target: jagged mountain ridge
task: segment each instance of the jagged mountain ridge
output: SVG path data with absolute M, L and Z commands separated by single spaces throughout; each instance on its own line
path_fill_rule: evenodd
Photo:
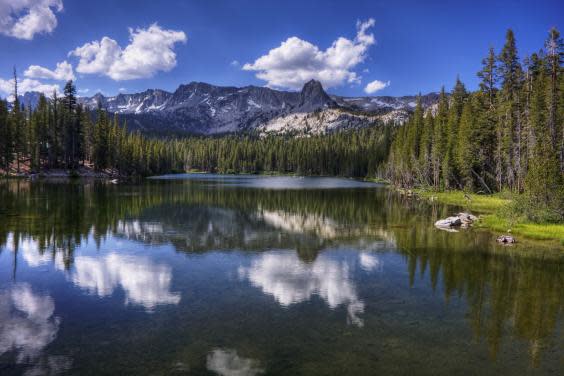
M 383 122 L 403 123 L 415 107 L 416 96 L 392 97 L 363 97 L 351 98 L 329 95 L 318 81 L 311 80 L 305 84 L 302 90 L 294 92 L 276 90 L 265 87 L 248 86 L 244 87 L 223 87 L 200 82 L 193 82 L 181 85 L 173 93 L 158 89 L 150 89 L 140 93 L 124 94 L 108 97 L 98 94 L 91 97 L 80 97 L 79 102 L 94 110 L 99 104 L 112 113 L 117 113 L 128 122 L 128 128 L 156 134 L 190 134 L 209 135 L 255 131 L 265 134 L 272 133 L 306 133 L 317 134 L 352 128 L 359 128 Z M 424 108 L 429 108 L 438 101 L 438 94 L 432 93 L 421 97 Z
M 119 113 L 128 120 L 128 125 L 150 132 L 160 129 L 199 134 L 211 134 L 234 133 L 255 129 L 272 119 L 292 113 L 308 113 L 338 106 L 326 93 L 319 82 L 311 81 L 306 84 L 301 92 L 290 92 L 274 90 L 264 87 L 249 86 L 240 88 L 236 87 L 222 87 L 199 82 L 182 85 L 173 93 L 160 90 L 149 90 L 136 94 L 120 94 L 114 97 L 105 97 L 99 94 L 90 98 L 81 98 L 81 102 L 92 108 L 96 108 L 98 102 L 110 112 Z

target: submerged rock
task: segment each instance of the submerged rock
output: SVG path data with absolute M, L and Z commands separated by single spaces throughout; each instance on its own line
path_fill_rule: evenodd
M 502 235 L 497 238 L 497 242 L 503 244 L 509 244 L 516 243 L 516 239 L 513 237 L 509 235 Z

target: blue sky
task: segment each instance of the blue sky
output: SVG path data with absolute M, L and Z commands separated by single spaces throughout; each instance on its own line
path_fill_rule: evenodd
M 111 95 L 121 92 L 136 92 L 151 88 L 174 90 L 179 84 L 200 81 L 221 85 L 267 85 L 278 88 L 297 89 L 306 79 L 320 79 L 331 93 L 350 96 L 372 95 L 400 95 L 438 91 L 443 83 L 449 90 L 458 74 L 470 89 L 477 88 L 476 72 L 489 47 L 502 48 L 506 28 L 513 27 L 521 56 L 540 49 L 551 26 L 563 29 L 564 1 L 558 1 L 305 1 L 211 1 L 79 0 L 0 0 L 0 95 L 6 95 L 13 64 L 17 66 L 24 88 L 39 88 L 44 90 L 63 85 L 65 78 L 74 77 L 82 95 L 91 95 L 98 91 Z

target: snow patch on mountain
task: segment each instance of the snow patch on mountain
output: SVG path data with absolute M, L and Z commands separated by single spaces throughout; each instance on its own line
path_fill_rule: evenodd
M 99 104 L 110 112 L 120 114 L 122 118 L 128 120 L 128 129 L 167 135 L 172 133 L 206 135 L 247 132 L 252 131 L 282 133 L 287 132 L 326 133 L 344 129 L 365 127 L 380 122 L 399 124 L 405 122 L 414 108 L 417 96 L 392 97 L 388 96 L 370 97 L 341 97 L 327 94 L 319 82 L 312 80 L 305 84 L 302 90 L 293 92 L 281 91 L 265 87 L 248 86 L 243 88 L 216 86 L 201 82 L 193 82 L 181 85 L 173 92 L 156 89 L 151 89 L 135 94 L 119 94 L 108 98 L 99 93 L 91 97 L 80 97 L 79 102 L 93 110 L 97 108 Z M 432 93 L 420 97 L 425 110 L 438 103 L 438 94 Z

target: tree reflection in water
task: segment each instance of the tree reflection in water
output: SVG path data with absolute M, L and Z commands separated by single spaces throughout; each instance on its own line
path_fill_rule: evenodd
M 94 294 L 103 295 L 119 284 L 128 292 L 127 299 L 148 309 L 161 302 L 173 303 L 180 297 L 157 285 L 154 297 L 148 300 L 140 299 L 135 289 L 147 289 L 143 283 L 130 285 L 123 271 L 113 271 L 100 280 L 86 280 L 84 274 L 94 276 L 94 271 L 84 267 L 89 260 L 74 257 L 74 249 L 92 238 L 98 245 L 109 235 L 156 244 L 172 243 L 178 252 L 201 253 L 211 250 L 254 250 L 291 249 L 297 252 L 264 253 L 250 267 L 241 269 L 240 275 L 284 306 L 308 299 L 312 293 L 321 296 L 330 307 L 346 304 L 352 321 L 361 325 L 360 315 L 364 306 L 353 285 L 345 283 L 350 279 L 342 265 L 327 265 L 321 250 L 333 247 L 365 248 L 368 243 L 404 255 L 411 285 L 417 278 L 428 279 L 433 287 L 444 291 L 446 302 L 455 295 L 464 297 L 468 305 L 468 319 L 477 340 L 486 339 L 493 359 L 498 354 L 505 335 L 528 341 L 533 366 L 541 363 L 543 350 L 562 346 L 557 334 L 564 309 L 564 259 L 561 250 L 534 243 L 504 249 L 496 245 L 491 233 L 474 230 L 452 234 L 434 230 L 432 222 L 454 211 L 446 206 L 405 199 L 386 189 L 276 190 L 225 187 L 207 184 L 203 189 L 196 180 L 186 181 L 156 181 L 120 186 L 109 185 L 99 182 L 77 183 L 32 183 L 25 181 L 0 181 L 0 242 L 5 252 L 21 253 L 30 266 L 53 260 L 59 268 L 73 270 L 75 282 Z M 382 268 L 379 258 L 370 252 L 359 253 L 359 262 L 364 271 Z M 286 281 L 286 275 L 297 272 L 296 280 Z M 128 261 L 117 260 L 117 264 L 127 267 Z

